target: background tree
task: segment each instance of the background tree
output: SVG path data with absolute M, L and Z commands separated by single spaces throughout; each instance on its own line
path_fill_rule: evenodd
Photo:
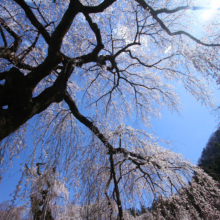
M 6 220 L 10 219 L 11 220 L 18 220 L 25 219 L 25 215 L 27 212 L 26 208 L 22 207 L 16 207 L 12 205 L 11 205 L 9 201 L 5 202 L 4 202 L 0 204 L 0 219 L 2 220 Z
M 172 110 L 179 110 L 179 101 L 171 84 L 176 80 L 182 83 L 189 92 L 204 104 L 213 106 L 208 84 L 218 79 L 219 61 L 219 28 L 217 16 L 205 24 L 205 27 L 198 37 L 192 31 L 196 17 L 195 11 L 207 9 L 201 2 L 184 0 L 173 2 L 166 0 L 155 1 L 133 0 L 109 0 L 99 1 L 59 0 L 55 1 L 27 0 L 2 0 L 0 4 L 1 17 L 0 22 L 1 46 L 0 51 L 1 65 L 0 82 L 0 136 L 1 144 L 0 148 L 1 172 L 5 172 L 13 157 L 21 154 L 22 150 L 26 148 L 26 139 L 27 131 L 33 130 L 33 150 L 26 161 L 27 166 L 33 170 L 36 160 L 47 164 L 46 170 L 56 167 L 58 173 L 65 177 L 65 181 L 74 189 L 74 200 L 80 204 L 90 201 L 91 203 L 104 198 L 108 204 L 108 214 L 110 219 L 114 217 L 114 202 L 117 206 L 119 219 L 123 219 L 123 211 L 128 205 L 145 201 L 150 198 L 156 198 L 160 195 L 168 196 L 177 192 L 179 188 L 185 187 L 197 168 L 178 155 L 159 147 L 158 139 L 144 131 L 138 130 L 123 124 L 133 117 L 140 119 L 144 126 L 149 126 L 151 117 L 160 116 L 160 110 L 165 106 Z M 20 184 L 26 185 L 25 192 L 31 181 L 24 172 L 16 193 L 21 193 Z
M 152 208 L 152 214 L 162 216 L 166 219 L 185 219 L 183 218 L 190 219 L 218 219 L 220 214 L 219 209 L 220 211 L 219 187 L 219 183 L 214 181 L 207 175 L 202 175 L 198 171 L 194 176 L 188 186 L 180 189 L 177 194 L 174 195 L 167 198 L 165 198 L 162 196 L 156 201 L 154 201 Z
M 218 129 L 217 131 L 213 133 L 209 139 L 208 143 L 207 143 L 205 148 L 203 149 L 202 154 L 198 161 L 198 165 L 204 169 L 204 171 L 214 178 L 216 181 L 220 181 L 220 140 L 220 130 Z
M 36 169 L 29 169 L 26 164 L 26 177 L 31 179 L 31 185 L 29 193 L 30 198 L 29 198 L 31 205 L 31 212 L 34 220 L 54 220 L 54 216 L 57 216 L 60 210 L 62 210 L 60 206 L 60 200 L 62 200 L 62 205 L 65 206 L 65 202 L 68 200 L 69 192 L 65 186 L 60 180 L 55 167 L 50 169 L 44 169 L 40 168 L 46 164 L 43 163 L 36 163 Z

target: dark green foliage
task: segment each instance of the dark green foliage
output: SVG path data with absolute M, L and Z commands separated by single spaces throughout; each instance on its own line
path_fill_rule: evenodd
M 212 176 L 213 179 L 220 182 L 220 130 L 218 130 L 212 134 L 205 148 L 203 149 L 202 154 L 198 162 L 198 165 L 203 168 L 205 172 L 211 176 Z

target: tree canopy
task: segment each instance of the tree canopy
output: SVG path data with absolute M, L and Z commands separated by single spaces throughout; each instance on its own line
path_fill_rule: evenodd
M 18 156 L 27 149 L 30 153 L 25 161 L 21 179 L 14 194 L 22 196 L 29 189 L 29 197 L 35 195 L 49 207 L 46 213 L 50 216 L 51 207 L 56 203 L 59 193 L 53 193 L 54 188 L 47 184 L 48 179 L 53 179 L 57 183 L 64 183 L 74 190 L 73 200 L 78 204 L 91 204 L 101 200 L 106 205 L 106 214 L 111 219 L 114 215 L 114 207 L 117 207 L 118 218 L 123 220 L 123 210 L 131 205 L 162 196 L 176 195 L 180 189 L 187 187 L 195 171 L 202 176 L 206 176 L 199 168 L 184 160 L 181 156 L 159 146 L 160 139 L 149 133 L 131 126 L 130 120 L 138 120 L 146 127 L 150 125 L 151 118 L 160 116 L 160 111 L 165 107 L 179 112 L 180 102 L 173 88 L 174 82 L 180 83 L 198 100 L 205 105 L 214 107 L 210 89 L 213 81 L 218 83 L 220 35 L 217 15 L 203 23 L 201 31 L 197 29 L 198 14 L 210 9 L 207 1 L 185 0 L 172 1 L 168 0 L 93 0 L 89 1 L 79 0 L 1 0 L 0 5 L 0 45 L 0 153 L 1 175 L 6 171 L 14 156 Z M 209 187 L 201 186 L 205 192 L 210 186 L 215 192 L 219 192 L 216 184 L 211 178 L 207 178 Z M 34 141 L 33 146 L 30 150 L 26 139 L 32 132 Z M 44 164 L 44 174 L 37 175 L 39 163 Z M 55 184 L 55 191 L 65 187 L 61 184 Z M 49 202 L 44 199 L 52 193 Z M 20 185 L 24 185 L 23 192 Z M 214 13 L 219 14 L 218 9 Z M 51 176 L 56 175 L 55 180 Z

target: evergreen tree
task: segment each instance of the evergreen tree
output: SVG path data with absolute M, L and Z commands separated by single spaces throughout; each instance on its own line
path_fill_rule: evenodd
M 209 174 L 211 176 L 217 181 L 220 181 L 220 129 L 218 130 L 212 134 L 205 148 L 203 149 L 202 154 L 198 162 L 198 165 L 203 168 L 205 172 Z

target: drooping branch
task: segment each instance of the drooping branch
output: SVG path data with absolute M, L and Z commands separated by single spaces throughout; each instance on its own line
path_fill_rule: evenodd
M 78 120 L 93 132 L 106 147 L 110 152 L 111 150 L 112 152 L 113 148 L 112 146 L 104 136 L 95 125 L 84 116 L 80 113 L 75 102 L 71 97 L 67 91 L 65 91 L 64 96 L 64 101 L 66 102 L 75 118 Z
M 170 14 L 175 13 L 182 10 L 212 10 L 212 8 L 210 7 L 193 6 L 192 6 L 182 6 L 178 7 L 174 9 L 169 9 L 165 8 L 157 10 L 155 12 L 156 15 L 163 13 Z M 215 10 L 220 10 L 220 8 L 216 8 Z
M 135 181 L 138 181 L 139 179 L 143 179 L 151 189 L 155 196 L 157 189 L 161 191 L 165 195 L 171 191 L 177 190 L 177 182 L 181 185 L 185 184 L 179 176 L 179 171 L 186 175 L 186 179 L 188 174 L 193 172 L 193 166 L 180 160 L 182 159 L 178 157 L 176 162 L 168 157 L 166 152 L 159 152 L 158 155 L 141 155 L 137 153 L 134 153 L 119 146 L 118 148 L 114 148 L 96 126 L 80 113 L 74 101 L 66 91 L 64 98 L 65 101 L 69 106 L 72 113 L 75 117 L 77 119 L 92 131 L 101 142 L 107 147 L 111 165 L 111 173 L 109 181 L 114 180 L 116 201 L 119 209 L 120 207 L 118 202 L 120 198 L 120 192 L 118 199 L 116 191 L 119 181 L 121 181 L 124 176 L 128 175 L 132 172 L 139 170 L 139 174 Z M 132 163 L 129 165 L 130 169 L 126 172 L 122 173 L 121 166 L 125 161 L 129 161 Z M 122 162 L 114 164 L 113 157 L 116 154 L 122 154 L 123 156 Z M 176 182 L 169 181 L 166 174 L 167 170 L 169 172 L 171 171 L 175 176 Z M 119 163 L 119 167 L 120 175 L 119 179 L 116 178 L 116 167 Z M 164 187 L 162 183 L 167 181 L 169 184 L 170 182 L 169 188 Z M 140 143 L 143 147 L 147 144 L 140 140 Z M 158 161 L 158 156 L 161 157 Z M 149 166 L 152 168 L 149 170 Z M 133 133 L 132 135 L 136 137 Z M 109 184 L 107 182 L 107 187 Z
M 160 19 L 152 13 L 152 14 L 154 18 L 160 25 L 170 36 L 181 35 L 185 35 L 187 36 L 197 43 L 202 45 L 205 46 L 210 46 L 208 47 L 216 46 L 220 46 L 220 44 L 208 44 L 201 41 L 192 35 L 185 31 L 181 31 L 171 32 L 167 27 L 162 21 L 161 19 Z
M 111 145 L 107 139 L 94 124 L 94 123 L 88 120 L 88 118 L 87 118 L 80 113 L 77 106 L 75 102 L 71 97 L 67 91 L 65 91 L 64 96 L 64 100 L 67 104 L 69 106 L 70 110 L 74 117 L 91 130 L 94 135 L 101 141 L 108 150 L 109 152 L 109 154 L 118 154 L 120 153 L 124 155 L 125 157 L 130 156 L 136 158 L 140 160 L 144 160 L 145 161 L 141 163 L 138 165 L 142 165 L 146 163 L 149 159 L 149 158 L 141 156 L 140 154 L 134 153 L 129 151 L 124 148 L 120 147 L 119 148 L 115 148 Z
M 114 154 L 110 153 L 109 159 L 111 166 L 111 171 L 114 183 L 114 189 L 116 196 L 116 200 L 118 208 L 119 213 L 118 216 L 119 214 L 119 219 L 122 220 L 123 220 L 123 211 L 121 201 L 120 193 L 118 185 L 118 182 L 115 170 L 114 160 L 113 155 Z
M 164 9 L 162 9 L 162 12 L 159 11 L 161 10 L 156 11 L 143 0 L 134 0 L 137 2 L 146 10 L 149 11 L 149 12 L 155 20 L 159 23 L 162 28 L 162 29 L 166 31 L 168 35 L 172 36 L 179 35 L 183 35 L 187 36 L 191 39 L 197 43 L 202 45 L 205 46 L 220 46 L 220 44 L 211 44 L 205 43 L 201 41 L 192 35 L 185 31 L 180 30 L 180 31 L 171 32 L 170 30 L 164 23 L 161 19 L 156 16 L 161 13 L 167 11 Z M 179 9 L 173 10 L 168 10 L 169 13 L 174 13 L 180 10 L 184 10 L 180 8 Z M 200 10 L 204 7 L 195 7 L 196 10 Z M 188 8 L 183 8 L 186 9 Z M 188 7 L 187 5 L 186 7 Z
M 134 153 L 119 146 L 118 148 L 114 148 L 96 126 L 80 113 L 77 107 L 75 102 L 71 99 L 70 95 L 66 92 L 64 99 L 69 106 L 72 113 L 75 117 L 77 119 L 91 130 L 96 136 L 104 145 L 108 147 L 109 151 L 110 159 L 113 160 L 113 154 L 123 154 L 123 159 L 121 163 L 114 164 L 114 171 L 117 165 L 121 166 L 122 162 L 129 161 L 132 163 L 129 166 L 130 170 L 123 174 L 120 167 L 120 177 L 119 177 L 118 181 L 115 176 L 118 185 L 120 179 L 123 177 L 136 170 L 139 170 L 140 174 L 135 181 L 137 181 L 140 179 L 144 179 L 150 188 L 151 188 L 152 192 L 156 194 L 157 189 L 164 193 L 164 195 L 173 190 L 177 190 L 176 186 L 177 182 L 181 185 L 181 184 L 185 184 L 179 176 L 179 172 L 187 175 L 193 172 L 193 166 L 180 160 L 182 159 L 178 157 L 176 162 L 169 158 L 169 153 L 167 157 L 167 152 L 159 152 L 158 155 L 147 155 L 147 154 L 143 156 L 137 153 Z M 162 173 L 165 172 L 170 171 L 175 175 L 176 181 L 175 183 L 169 181 L 169 177 L 167 180 L 167 175 Z M 164 187 L 161 183 L 165 182 L 166 181 L 170 183 L 169 188 Z M 140 140 L 140 144 L 144 146 L 147 144 Z M 113 172 L 112 174 L 112 175 L 109 181 L 114 178 Z M 157 156 L 161 157 L 160 160 L 156 160 Z M 113 170 L 111 164 L 111 173 Z M 136 137 L 135 133 L 132 135 Z M 149 171 L 149 165 L 151 168 Z

